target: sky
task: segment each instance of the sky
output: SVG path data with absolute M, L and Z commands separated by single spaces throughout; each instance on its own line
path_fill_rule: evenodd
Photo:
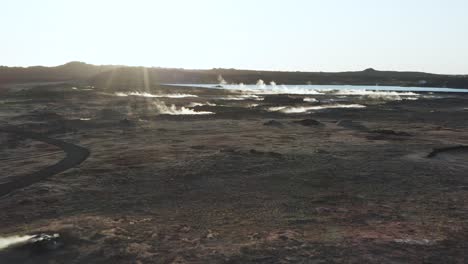
M 30 66 L 34 65 L 55 66 L 71 61 L 81 61 L 94 64 L 109 64 L 199 69 L 226 68 L 297 71 L 351 71 L 372 68 L 382 70 L 418 71 L 452 74 L 468 74 L 468 0 L 462 0 L 126 0 L 0 0 L 0 65 L 17 66 Z

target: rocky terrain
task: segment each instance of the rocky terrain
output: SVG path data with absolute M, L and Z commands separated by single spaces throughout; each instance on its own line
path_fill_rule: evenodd
M 357 95 L 339 96 L 333 94 L 311 95 L 258 95 L 212 89 L 152 86 L 145 93 L 117 93 L 104 85 L 96 87 L 74 83 L 57 83 L 4 88 L 0 102 L 0 242 L 9 245 L 0 250 L 0 263 L 466 263 L 468 255 L 468 94 L 421 94 L 414 98 Z M 16 239 L 22 243 L 7 242 Z

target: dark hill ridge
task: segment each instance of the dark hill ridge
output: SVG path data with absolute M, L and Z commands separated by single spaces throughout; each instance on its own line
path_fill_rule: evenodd
M 38 66 L 28 67 L 10 67 L 0 66 L 0 83 L 38 82 L 55 81 L 84 80 L 88 79 L 100 73 L 102 73 L 121 66 L 99 66 L 88 64 L 81 62 L 70 62 L 61 66 L 51 67 Z
M 122 89 L 131 86 L 135 88 L 144 87 L 146 79 L 149 85 L 164 83 L 217 83 L 219 74 L 229 83 L 236 83 L 255 84 L 260 78 L 267 83 L 273 81 L 279 84 L 300 84 L 335 85 L 377 85 L 412 86 L 462 88 L 468 88 L 468 75 L 442 75 L 419 72 L 380 71 L 370 68 L 363 71 L 347 72 L 299 72 L 242 70 L 228 69 L 194 70 L 162 68 L 153 68 L 118 66 L 109 65 L 99 66 L 78 62 L 71 62 L 64 65 L 53 67 L 43 67 L 39 66 L 26 68 L 16 67 L 0 67 L 0 83 L 10 83 L 44 81 L 84 81 L 99 87 Z

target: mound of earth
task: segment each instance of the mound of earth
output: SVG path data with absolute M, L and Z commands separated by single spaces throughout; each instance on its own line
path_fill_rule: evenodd
M 280 127 L 283 127 L 284 125 L 280 122 L 275 120 L 271 120 L 266 122 L 265 121 L 264 126 Z
M 294 122 L 294 123 L 299 124 L 303 126 L 311 127 L 322 126 L 323 126 L 323 123 L 320 122 L 316 120 L 312 119 L 303 119 L 305 120 L 295 121 Z

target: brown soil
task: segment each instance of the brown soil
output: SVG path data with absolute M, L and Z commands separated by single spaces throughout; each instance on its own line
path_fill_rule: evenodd
M 414 101 L 365 102 L 359 97 L 348 97 L 349 103 L 367 104 L 364 109 L 331 109 L 293 115 L 267 111 L 268 103 L 254 100 L 225 100 L 225 94 L 202 89 L 178 88 L 199 97 L 175 99 L 163 98 L 119 97 L 100 91 L 48 89 L 43 86 L 31 96 L 29 92 L 14 92 L 1 98 L 1 128 L 11 127 L 89 149 L 90 157 L 81 164 L 23 188 L 17 188 L 0 199 L 0 236 L 46 233 L 60 233 L 60 247 L 37 250 L 21 247 L 0 251 L 0 263 L 465 263 L 468 256 L 468 163 L 465 150 L 451 151 L 427 158 L 434 149 L 468 144 L 467 95 L 446 95 Z M 10 172 L 4 181 L 19 181 L 33 171 L 50 168 L 66 155 L 58 148 L 46 143 L 16 138 L 10 133 L 2 133 L 2 143 L 0 169 Z M 161 115 L 153 108 L 155 100 L 165 101 L 167 105 L 186 106 L 192 102 L 217 104 L 193 107 L 198 111 L 212 111 L 214 115 L 177 116 Z M 316 96 L 322 103 L 334 95 Z

